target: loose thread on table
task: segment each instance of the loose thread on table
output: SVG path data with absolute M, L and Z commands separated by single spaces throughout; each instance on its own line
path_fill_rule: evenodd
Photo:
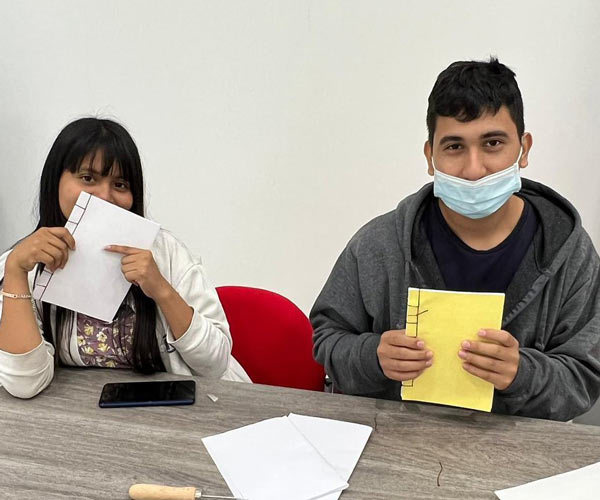
M 440 487 L 440 477 L 442 473 L 443 469 L 443 467 L 441 461 L 438 461 L 440 465 L 440 470 L 437 477 L 437 486 Z

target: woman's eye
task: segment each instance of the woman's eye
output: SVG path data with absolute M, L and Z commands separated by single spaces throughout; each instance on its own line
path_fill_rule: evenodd
M 88 183 L 93 181 L 93 177 L 90 175 L 81 175 L 80 178 L 83 182 Z
M 129 190 L 129 186 L 128 183 L 122 182 L 116 182 L 115 185 L 116 188 L 120 190 Z

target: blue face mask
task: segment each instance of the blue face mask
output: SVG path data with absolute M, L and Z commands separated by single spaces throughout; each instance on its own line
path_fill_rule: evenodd
M 473 181 L 463 179 L 443 173 L 436 169 L 432 158 L 432 163 L 434 170 L 434 196 L 441 199 L 448 208 L 464 216 L 474 219 L 479 219 L 490 215 L 502 207 L 512 195 L 521 189 L 521 182 L 519 167 L 520 154 L 516 163 L 506 169 Z

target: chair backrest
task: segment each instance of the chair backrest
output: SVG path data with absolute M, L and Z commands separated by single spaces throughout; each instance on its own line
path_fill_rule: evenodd
M 223 286 L 216 289 L 228 320 L 233 341 L 232 354 L 244 368 L 254 383 L 322 391 L 324 388 L 324 369 L 312 357 L 312 327 L 308 319 L 301 310 L 285 297 L 267 290 L 238 286 Z

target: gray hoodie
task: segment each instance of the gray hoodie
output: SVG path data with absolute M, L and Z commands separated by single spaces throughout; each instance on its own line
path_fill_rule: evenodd
M 494 392 L 493 412 L 561 420 L 567 420 L 585 412 L 593 405 L 600 392 L 600 260 L 575 208 L 556 192 L 539 183 L 524 179 L 519 195 L 528 200 L 536 211 L 540 222 L 533 241 L 506 292 L 502 328 L 516 337 L 520 345 L 520 362 L 516 378 L 506 390 Z M 369 222 L 356 233 L 338 259 L 310 314 L 314 330 L 314 354 L 338 388 L 345 393 L 401 400 L 401 383 L 386 378 L 379 364 L 376 351 L 382 333 L 388 330 L 405 328 L 408 287 L 447 290 L 420 220 L 433 195 L 432 184 L 427 184 L 416 193 L 401 201 L 396 209 Z

